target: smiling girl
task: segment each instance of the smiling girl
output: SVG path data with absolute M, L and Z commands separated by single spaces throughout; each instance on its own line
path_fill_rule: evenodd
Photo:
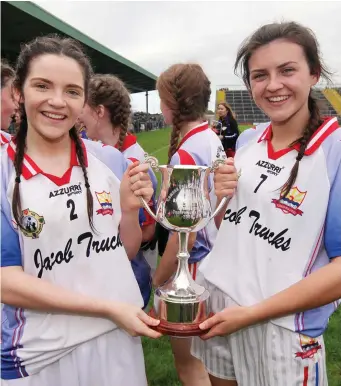
M 5 305 L 2 316 L 2 354 L 1 375 L 4 385 L 35 386 L 147 385 L 141 343 L 137 335 L 160 336 L 147 326 L 159 323 L 148 316 L 141 310 L 143 301 L 128 258 L 135 257 L 141 243 L 141 232 L 138 218 L 141 196 L 149 200 L 154 192 L 145 165 L 131 164 L 128 168 L 124 157 L 115 149 L 80 139 L 74 126 L 87 98 L 88 85 L 92 72 L 89 62 L 78 43 L 72 40 L 55 37 L 40 37 L 23 47 L 18 59 L 14 86 L 20 96 L 21 121 L 19 130 L 13 141 L 8 144 L 2 158 L 2 187 L 1 203 L 2 301 Z
M 192 348 L 193 354 L 204 362 L 210 374 L 212 386 L 256 386 L 327 385 L 323 333 L 341 295 L 341 131 L 336 118 L 322 118 L 312 93 L 312 87 L 323 77 L 328 77 L 328 73 L 321 62 L 318 45 L 311 31 L 296 23 L 290 22 L 265 25 L 244 42 L 238 53 L 235 67 L 241 66 L 244 81 L 256 103 L 271 118 L 271 124 L 248 130 L 239 137 L 234 165 L 240 173 L 236 194 L 229 203 L 226 211 L 217 221 L 222 221 L 216 241 L 210 256 L 200 268 L 212 297 L 212 308 L 216 315 L 202 324 L 201 328 L 211 328 L 202 340 L 196 338 Z M 216 172 L 216 194 L 220 198 L 224 179 L 223 169 Z

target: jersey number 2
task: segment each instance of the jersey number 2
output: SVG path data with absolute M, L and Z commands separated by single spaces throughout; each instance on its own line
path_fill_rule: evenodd
M 70 221 L 74 220 L 78 218 L 78 216 L 79 215 L 75 214 L 75 204 L 73 200 L 71 199 L 70 198 L 67 202 L 67 208 L 70 208 L 71 207 L 70 217 Z
M 254 193 L 258 193 L 257 192 L 260 187 L 265 181 L 268 177 L 267 175 L 261 174 L 260 179 L 261 177 L 261 180 L 259 184 L 257 186 L 254 191 Z

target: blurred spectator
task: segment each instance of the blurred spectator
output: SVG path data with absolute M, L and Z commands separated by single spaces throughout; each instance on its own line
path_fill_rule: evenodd
M 12 91 L 12 84 L 15 74 L 14 70 L 8 65 L 5 61 L 1 60 L 1 130 L 8 131 L 10 126 L 12 122 L 12 116 L 14 115 L 17 105 L 14 99 Z
M 218 104 L 217 113 L 219 117 L 219 121 L 221 124 L 221 129 L 218 135 L 222 142 L 223 147 L 228 157 L 233 157 L 235 153 L 236 142 L 239 134 L 238 124 L 236 120 L 233 112 L 230 106 L 227 103 L 223 102 Z
M 149 131 L 164 128 L 165 126 L 164 120 L 162 114 L 148 114 L 144 112 L 134 112 L 131 119 L 133 129 L 135 133 L 137 133 L 143 131 Z

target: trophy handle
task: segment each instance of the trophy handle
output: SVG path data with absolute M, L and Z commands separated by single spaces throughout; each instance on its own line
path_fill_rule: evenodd
M 218 214 L 228 201 L 229 199 L 229 197 L 223 197 L 223 198 L 220 203 L 211 216 L 210 219 L 211 220 Z M 211 169 L 210 167 L 210 172 L 214 172 L 219 166 L 219 165 L 223 165 L 225 164 L 225 160 L 223 159 L 216 159 L 212 165 Z
M 142 163 L 148 163 L 152 170 L 153 170 L 157 172 L 159 171 L 159 163 L 156 157 L 154 157 L 147 154 L 149 153 L 145 153 L 144 156 L 144 162 Z M 144 199 L 145 198 L 140 197 L 141 203 L 142 203 L 144 208 L 152 218 L 156 221 L 157 221 L 157 217 L 156 216 L 150 208 L 149 206 Z
M 229 197 L 223 197 L 223 198 L 218 206 L 215 210 L 213 214 L 211 215 L 210 220 L 211 220 L 218 214 L 228 201 L 229 199 Z
M 142 203 L 144 208 L 152 218 L 156 221 L 157 221 L 157 217 L 150 208 L 149 205 L 148 205 L 143 197 L 140 197 L 141 203 Z
M 152 169 L 157 172 L 159 171 L 159 163 L 156 157 L 154 157 L 147 154 L 149 153 L 145 153 L 144 156 L 144 162 L 142 163 L 146 163 L 149 164 Z

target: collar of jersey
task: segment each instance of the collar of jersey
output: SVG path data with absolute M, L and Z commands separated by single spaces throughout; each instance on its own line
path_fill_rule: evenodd
M 68 170 L 64 174 L 62 177 L 55 176 L 44 172 L 26 153 L 24 156 L 21 173 L 23 177 L 27 180 L 38 174 L 42 174 L 48 178 L 57 185 L 60 186 L 64 185 L 70 182 L 71 174 L 73 166 L 80 166 L 77 156 L 76 151 L 76 146 L 74 141 L 72 139 L 71 144 L 71 153 L 70 166 Z M 9 144 L 7 150 L 8 155 L 10 159 L 14 162 L 16 149 L 16 141 L 14 138 Z M 84 156 L 85 166 L 88 166 L 87 154 L 85 146 L 82 140 L 81 143 Z
M 182 139 L 179 145 L 178 144 L 178 149 L 191 137 L 196 134 L 205 130 L 209 129 L 209 126 L 207 121 L 204 121 L 203 123 L 191 129 Z
M 339 128 L 339 125 L 336 117 L 327 117 L 316 131 L 312 136 L 307 146 L 304 154 L 308 156 L 314 153 L 328 136 L 334 132 L 335 130 Z M 295 144 L 294 146 L 276 151 L 273 148 L 271 143 L 272 133 L 272 125 L 270 124 L 263 132 L 259 138 L 258 143 L 263 141 L 267 141 L 268 150 L 268 154 L 269 158 L 275 160 L 286 154 L 294 149 L 298 152 L 300 148 L 300 144 Z
M 137 140 L 136 136 L 133 135 L 129 133 L 125 136 L 122 146 L 121 151 L 122 152 L 126 150 L 130 147 L 136 144 Z M 118 148 L 118 144 L 117 145 L 116 143 L 115 148 Z

